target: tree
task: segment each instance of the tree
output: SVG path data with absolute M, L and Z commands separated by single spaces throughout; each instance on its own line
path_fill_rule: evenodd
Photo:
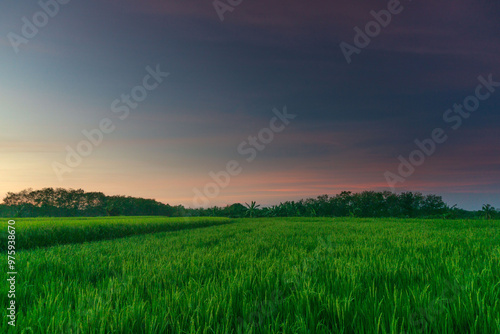
M 407 217 L 410 218 L 419 216 L 422 205 L 423 199 L 423 195 L 420 193 L 404 192 L 399 195 L 399 205 L 401 209 L 401 213 L 403 217 Z
M 342 191 L 341 193 L 330 199 L 330 203 L 332 204 L 333 212 L 334 216 L 340 217 L 344 217 L 349 215 L 353 208 L 353 197 L 352 192 L 348 191 Z
M 207 212 L 208 216 L 217 217 L 219 217 L 223 215 L 223 209 L 216 206 L 213 207 L 208 209 Z
M 264 215 L 267 217 L 276 217 L 280 215 L 280 210 L 279 206 L 275 205 L 268 207 L 263 209 Z
M 487 220 L 494 218 L 494 217 L 496 213 L 496 209 L 489 204 L 485 204 L 487 205 L 483 205 L 481 212 L 482 212 L 484 218 L 489 219 Z
M 45 188 L 40 190 L 27 189 L 17 193 L 11 193 L 10 191 L 4 199 L 4 205 L 9 208 L 8 210 L 15 213 L 14 216 L 27 217 L 50 216 L 62 216 L 66 217 L 77 216 L 132 215 L 162 215 L 171 216 L 175 210 L 170 206 L 156 201 L 152 199 L 148 199 L 120 196 L 106 196 L 100 192 L 86 192 L 81 189 L 76 190 L 72 189 L 67 190 L 62 188 Z M 6 211 L 5 207 L 2 211 Z
M 86 192 L 81 189 L 45 188 L 39 190 L 26 189 L 16 193 L 9 192 L 0 206 L 0 216 L 15 217 L 69 217 L 73 216 L 90 217 L 110 215 L 137 216 L 155 216 L 159 215 L 176 217 L 193 216 L 224 216 L 233 218 L 266 216 L 271 217 L 345 217 L 350 215 L 357 217 L 411 217 L 476 218 L 480 215 L 488 219 L 493 219 L 499 215 L 491 205 L 484 205 L 482 211 L 471 212 L 446 205 L 440 196 L 409 192 L 398 194 L 387 191 L 382 192 L 368 191 L 357 193 L 345 191 L 332 197 L 326 195 L 294 201 L 287 201 L 274 206 L 262 208 L 253 201 L 244 205 L 237 203 L 225 207 L 199 208 L 186 208 L 182 205 L 172 206 L 158 202 L 153 199 L 148 199 L 125 196 L 107 196 L 99 192 Z
M 224 216 L 232 218 L 239 218 L 244 217 L 247 211 L 246 207 L 239 203 L 236 203 L 229 206 L 226 206 L 223 211 L 224 212 Z
M 257 205 L 255 201 L 251 201 L 251 203 L 250 204 L 246 203 L 245 204 L 247 208 L 247 213 L 245 213 L 251 217 L 249 218 L 253 218 L 255 214 L 260 206 L 261 205 Z
M 427 195 L 424 199 L 422 203 L 422 214 L 428 217 L 431 216 L 441 216 L 448 211 L 448 208 L 441 196 L 433 195 Z

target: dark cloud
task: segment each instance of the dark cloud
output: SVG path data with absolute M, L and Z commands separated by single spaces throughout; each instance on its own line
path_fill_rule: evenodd
M 299 117 L 259 157 L 259 162 L 249 167 L 237 193 L 244 193 L 257 171 L 268 179 L 258 186 L 266 196 L 287 197 L 286 189 L 296 189 L 289 197 L 346 187 L 353 190 L 385 188 L 383 172 L 397 168 L 399 155 L 408 155 L 415 147 L 414 140 L 427 138 L 434 128 L 449 126 L 443 122 L 443 112 L 474 92 L 478 76 L 491 74 L 500 82 L 499 1 L 446 0 L 437 2 L 401 1 L 403 9 L 348 65 L 339 46 L 341 42 L 353 43 L 355 26 L 363 28 L 373 18 L 370 12 L 386 9 L 389 1 L 280 1 L 245 0 L 220 21 L 211 1 L 109 1 L 72 2 L 27 46 L 19 58 L 14 58 L 8 42 L 2 40 L 0 47 L 12 64 L 12 69 L 25 74 L 9 83 L 29 81 L 34 87 L 44 84 L 53 93 L 85 99 L 84 105 L 107 115 L 112 100 L 135 85 L 142 78 L 145 66 L 159 63 L 171 75 L 160 92 L 154 93 L 134 116 L 126 132 L 120 133 L 120 144 L 134 142 L 138 145 L 165 146 L 165 152 L 175 151 L 186 160 L 191 153 L 210 166 L 234 157 L 238 143 L 268 124 L 273 108 L 285 106 Z M 404 184 L 404 188 L 450 194 L 482 192 L 498 195 L 499 163 L 498 158 L 500 89 L 456 131 L 449 132 L 449 140 Z M 20 28 L 22 16 L 37 10 L 37 4 L 2 3 L 2 35 Z M 291 171 L 270 190 L 264 184 L 285 170 Z M 160 165 L 162 160 L 156 150 L 150 160 Z M 147 163 L 148 149 L 140 156 Z M 462 197 L 462 205 L 467 207 L 467 197 Z

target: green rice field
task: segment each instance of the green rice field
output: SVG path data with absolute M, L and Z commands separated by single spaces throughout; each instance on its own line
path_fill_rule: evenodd
M 128 236 L 160 232 L 197 228 L 230 223 L 229 219 L 225 218 L 200 217 L 194 218 L 139 217 L 100 217 L 98 218 L 25 218 L 20 220 L 16 220 L 15 226 L 16 232 L 16 249 L 27 249 L 39 247 L 46 247 L 65 244 L 81 243 L 100 240 L 115 239 Z M 7 227 L 0 232 L 0 237 L 4 240 L 8 237 Z M 0 250 L 7 250 L 7 242 L 0 243 Z
M 470 220 L 369 219 L 349 218 L 293 218 L 253 219 L 120 217 L 116 218 L 62 219 L 16 219 L 16 327 L 9 326 L 6 317 L 0 326 L 1 333 L 392 333 L 500 333 L 500 221 Z M 8 306 L 8 281 L 2 280 L 2 305 Z M 2 230 L 2 250 L 7 253 L 7 219 Z M 6 255 L 3 267 L 8 271 Z

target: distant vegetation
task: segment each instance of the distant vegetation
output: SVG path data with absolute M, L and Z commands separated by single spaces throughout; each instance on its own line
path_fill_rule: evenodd
M 27 189 L 17 193 L 9 192 L 0 206 L 0 216 L 5 217 L 87 217 L 110 216 L 167 216 L 172 217 L 199 216 L 228 217 L 233 218 L 252 217 L 382 217 L 459 219 L 477 218 L 494 219 L 500 216 L 499 212 L 489 204 L 483 206 L 482 210 L 473 212 L 460 209 L 455 206 L 449 207 L 443 200 L 441 196 L 433 195 L 423 195 L 417 192 L 406 192 L 398 194 L 387 191 L 381 192 L 367 191 L 359 193 L 343 192 L 334 196 L 323 195 L 298 201 L 288 201 L 269 207 L 262 207 L 254 201 L 244 204 L 236 203 L 225 207 L 197 208 L 186 208 L 181 205 L 173 206 L 149 199 L 121 196 L 107 196 L 100 192 L 86 192 L 82 190 L 45 188 L 40 190 Z

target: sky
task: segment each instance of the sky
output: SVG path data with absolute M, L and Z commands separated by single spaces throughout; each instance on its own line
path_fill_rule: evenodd
M 0 196 L 27 188 L 59 187 L 150 198 L 174 205 L 208 206 L 255 201 L 264 205 L 344 191 L 412 191 L 441 195 L 448 204 L 476 211 L 486 202 L 500 208 L 500 20 L 500 2 L 491 0 L 391 1 L 348 0 L 307 2 L 294 0 L 166 1 L 59 0 L 25 1 L 4 0 L 0 5 Z

